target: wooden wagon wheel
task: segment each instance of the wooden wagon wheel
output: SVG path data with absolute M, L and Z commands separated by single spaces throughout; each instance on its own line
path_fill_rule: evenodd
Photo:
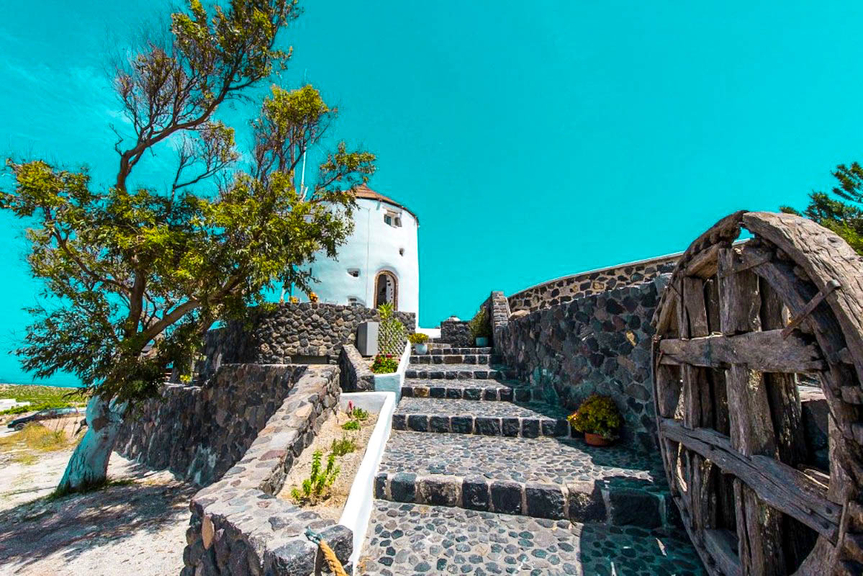
M 710 575 L 863 574 L 863 450 L 863 260 L 836 235 L 810 221 L 787 214 L 739 212 L 726 217 L 697 239 L 684 253 L 662 295 L 653 321 L 656 332 L 653 351 L 655 405 L 660 445 L 671 491 L 687 530 Z M 821 385 L 829 410 L 829 470 L 818 470 L 808 462 L 797 382 L 804 374 Z M 752 240 L 735 243 L 743 227 L 753 234 Z

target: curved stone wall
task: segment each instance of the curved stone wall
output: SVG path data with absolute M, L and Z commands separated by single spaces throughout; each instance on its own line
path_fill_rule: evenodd
M 616 266 L 603 269 L 585 272 L 557 279 L 525 289 L 508 297 L 509 306 L 512 312 L 523 310 L 532 312 L 588 296 L 627 286 L 641 284 L 651 281 L 662 274 L 671 272 L 680 256 L 676 254 Z
M 592 392 L 613 396 L 625 419 L 623 442 L 634 442 L 646 449 L 655 449 L 655 430 L 650 360 L 653 331 L 650 321 L 656 308 L 658 296 L 667 277 L 659 277 L 652 281 L 579 298 L 570 302 L 542 309 L 520 317 L 514 317 L 495 331 L 495 351 L 502 355 L 505 364 L 516 371 L 519 378 L 534 385 L 546 399 L 573 411 Z

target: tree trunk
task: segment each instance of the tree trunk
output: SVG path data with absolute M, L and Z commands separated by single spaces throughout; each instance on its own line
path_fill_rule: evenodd
M 76 448 L 67 466 L 66 470 L 57 490 L 60 493 L 79 492 L 91 489 L 105 483 L 107 476 L 107 469 L 110 456 L 117 438 L 126 408 L 126 404 L 118 404 L 114 401 L 108 402 L 95 395 L 88 403 L 86 414 L 88 428 L 83 438 Z

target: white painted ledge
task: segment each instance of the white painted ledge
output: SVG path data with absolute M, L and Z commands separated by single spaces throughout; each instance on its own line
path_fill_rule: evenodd
M 375 391 L 384 392 L 394 392 L 396 396 L 395 400 L 397 404 L 400 400 L 401 396 L 401 390 L 405 377 L 405 373 L 410 360 L 411 346 L 408 342 L 401 356 L 398 368 L 395 373 L 385 374 L 375 374 L 374 379 L 374 387 Z
M 353 534 L 353 550 L 349 561 L 356 567 L 361 554 L 373 506 L 374 492 L 374 482 L 391 429 L 392 417 L 396 407 L 396 396 L 394 392 L 377 392 L 342 393 L 340 399 L 340 408 L 345 409 L 349 401 L 356 407 L 378 414 L 377 422 L 367 445 L 365 454 L 355 477 L 339 523 L 351 529 Z

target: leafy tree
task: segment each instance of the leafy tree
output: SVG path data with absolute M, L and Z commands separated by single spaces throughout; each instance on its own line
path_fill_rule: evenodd
M 812 192 L 809 196 L 810 202 L 802 214 L 839 235 L 858 253 L 863 255 L 863 167 L 855 161 L 849 166 L 840 164 L 832 174 L 838 181 L 838 185 L 833 187 L 830 194 L 822 192 Z M 801 215 L 800 211 L 783 205 L 781 211 Z
M 108 190 L 95 187 L 87 171 L 66 171 L 41 160 L 6 162 L 15 180 L 12 189 L 0 192 L 0 206 L 26 221 L 31 273 L 44 281 L 45 304 L 29 311 L 34 317 L 19 351 L 24 367 L 43 378 L 62 370 L 78 374 L 92 397 L 88 407 L 89 430 L 69 461 L 59 492 L 82 490 L 104 482 L 109 458 L 123 416 L 134 402 L 156 395 L 167 365 L 188 366 L 207 329 L 219 318 L 240 316 L 248 306 L 262 303 L 262 292 L 290 280 L 303 288 L 310 278 L 293 272 L 321 251 L 332 257 L 351 231 L 352 190 L 374 172 L 374 155 L 339 144 L 319 166 L 312 191 L 297 191 L 296 169 L 308 147 L 320 143 L 337 114 L 311 85 L 290 91 L 274 86 L 251 127 L 254 145 L 244 166 L 234 140 L 234 130 L 214 117 L 221 104 L 237 99 L 286 65 L 291 53 L 276 49 L 277 35 L 300 13 L 296 0 L 231 0 L 227 6 L 206 10 L 198 0 L 190 0 L 187 10 L 173 14 L 166 41 L 152 41 L 117 68 L 114 84 L 134 136 L 118 141 L 119 164 L 115 183 Z M 162 182 L 132 188 L 129 179 L 140 160 L 160 144 L 178 151 L 177 168 Z

